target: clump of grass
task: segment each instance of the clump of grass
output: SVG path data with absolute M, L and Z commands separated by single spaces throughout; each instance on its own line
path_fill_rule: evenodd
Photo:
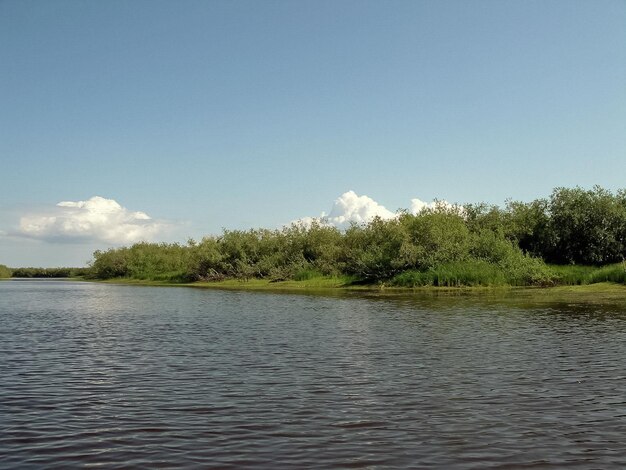
M 391 281 L 391 285 L 401 287 L 422 287 L 426 286 L 449 287 L 472 286 L 501 286 L 509 284 L 505 271 L 500 266 L 480 260 L 474 260 L 470 261 L 449 263 L 434 267 L 424 271 L 410 270 L 396 275 Z
M 323 275 L 317 271 L 312 269 L 302 269 L 295 273 L 293 277 L 293 280 L 298 281 L 307 281 L 312 279 L 317 278 L 323 277 Z
M 603 282 L 626 283 L 626 270 L 621 262 L 619 263 L 600 267 L 580 265 L 551 265 L 550 267 L 555 273 L 557 279 L 557 283 L 563 285 L 583 285 Z
M 590 283 L 607 282 L 626 283 L 626 271 L 622 264 L 616 264 L 602 267 L 597 269 L 591 273 L 590 279 Z
M 483 286 L 487 287 L 508 286 L 545 286 L 554 284 L 556 276 L 542 260 L 514 252 L 511 256 L 506 256 L 496 262 L 492 262 L 482 259 L 472 259 L 437 265 L 424 270 L 410 270 L 399 274 L 391 279 L 391 285 L 402 287 L 420 287 L 425 286 L 448 287 L 466 287 Z
M 191 280 L 188 273 L 184 270 L 180 270 L 176 271 L 173 271 L 161 273 L 152 273 L 144 277 L 144 279 L 155 281 L 175 282 L 185 283 L 183 282 L 188 282 Z
M 555 274 L 558 283 L 564 285 L 580 285 L 589 284 L 590 282 L 591 275 L 597 268 L 592 266 L 574 265 L 550 265 L 550 267 Z

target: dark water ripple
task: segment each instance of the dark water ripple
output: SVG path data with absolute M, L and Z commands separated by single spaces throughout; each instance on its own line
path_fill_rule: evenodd
M 333 298 L 100 285 L 54 281 L 12 281 L 0 283 L 0 468 L 247 468 L 626 468 L 626 313 L 619 308 L 608 310 L 563 305 L 528 308 L 464 299 L 389 299 Z

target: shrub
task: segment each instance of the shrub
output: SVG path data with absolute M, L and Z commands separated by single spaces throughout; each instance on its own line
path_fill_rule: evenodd
M 10 278 L 12 274 L 12 273 L 11 269 L 4 265 L 1 265 L 0 263 L 0 278 Z

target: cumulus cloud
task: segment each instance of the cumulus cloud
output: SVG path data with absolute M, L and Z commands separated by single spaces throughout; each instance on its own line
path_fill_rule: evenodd
M 386 220 L 395 217 L 396 215 L 366 195 L 360 196 L 351 190 L 344 193 L 335 201 L 329 214 L 322 212 L 319 217 L 304 217 L 291 222 L 291 224 L 301 225 L 308 228 L 314 223 L 326 226 L 334 226 L 341 229 L 348 228 L 352 223 L 361 224 L 369 222 L 376 216 Z
M 51 210 L 46 213 L 28 214 L 20 218 L 19 234 L 23 236 L 50 241 L 99 241 L 114 244 L 123 244 L 152 239 L 166 228 L 167 224 L 154 220 L 145 213 L 129 211 L 114 200 L 96 196 L 84 201 L 61 201 Z
M 329 214 L 323 213 L 318 217 L 304 217 L 291 222 L 294 224 L 310 227 L 313 223 L 317 223 L 321 225 L 334 226 L 341 229 L 346 229 L 351 223 L 362 224 L 367 223 L 376 217 L 387 220 L 398 217 L 398 214 L 390 211 L 385 207 L 368 196 L 359 196 L 352 190 L 341 195 L 335 202 Z M 424 210 L 441 208 L 448 209 L 456 209 L 462 212 L 462 207 L 454 205 L 444 200 L 435 200 L 429 203 L 423 201 L 419 199 L 415 198 L 410 201 L 409 213 L 416 214 Z
M 292 221 L 288 224 L 283 225 L 286 227 L 294 225 L 297 226 L 301 226 L 308 229 L 315 223 L 319 225 L 325 225 L 323 226 L 329 225 L 320 217 L 314 217 L 306 216 Z
M 331 211 L 327 216 L 322 212 L 322 218 L 328 223 L 337 227 L 346 227 L 353 223 L 361 224 L 369 222 L 375 217 L 379 217 L 386 220 L 395 217 L 395 213 L 390 211 L 369 197 L 364 195 L 359 197 L 354 191 L 348 191 L 340 196 L 334 203 Z
M 457 205 L 452 204 L 447 201 L 443 200 L 435 200 L 429 203 L 423 201 L 417 198 L 412 198 L 409 210 L 411 214 L 417 214 L 424 210 L 444 209 L 449 210 L 457 210 L 460 215 L 463 211 L 462 207 Z

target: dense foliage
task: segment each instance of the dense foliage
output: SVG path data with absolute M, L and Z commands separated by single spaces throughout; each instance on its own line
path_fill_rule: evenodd
M 12 273 L 11 269 L 4 265 L 0 264 L 0 279 L 3 278 L 9 278 L 11 277 Z
M 622 262 L 626 254 L 626 191 L 619 191 L 615 194 L 599 187 L 588 190 L 556 188 L 548 199 L 539 199 L 528 203 L 509 201 L 504 208 L 482 204 L 471 204 L 460 207 L 439 206 L 416 214 L 402 213 L 392 220 L 375 219 L 368 224 L 354 225 L 344 231 L 317 222 L 310 226 L 294 225 L 278 230 L 226 230 L 219 236 L 209 236 L 198 242 L 191 240 L 187 245 L 142 243 L 95 253 L 90 273 L 93 277 L 103 279 L 118 277 L 152 280 L 183 281 L 262 278 L 271 280 L 304 279 L 317 275 L 334 276 L 344 275 L 365 282 L 383 281 L 402 286 L 435 285 L 549 285 L 564 279 L 566 270 L 547 266 L 545 262 L 567 265 L 604 265 Z M 611 268 L 615 279 L 623 269 L 619 265 Z
M 12 277 L 17 278 L 60 278 L 84 276 L 91 270 L 87 268 L 69 268 L 65 267 L 53 268 L 28 267 L 24 268 L 16 268 L 12 269 Z
M 621 190 L 614 194 L 596 185 L 591 191 L 580 188 L 556 188 L 549 198 L 540 199 L 527 203 L 514 201 L 508 203 L 504 209 L 479 205 L 467 205 L 468 221 L 475 229 L 486 229 L 503 234 L 525 252 L 551 263 L 560 264 L 604 265 L 623 261 L 626 256 L 626 190 Z

